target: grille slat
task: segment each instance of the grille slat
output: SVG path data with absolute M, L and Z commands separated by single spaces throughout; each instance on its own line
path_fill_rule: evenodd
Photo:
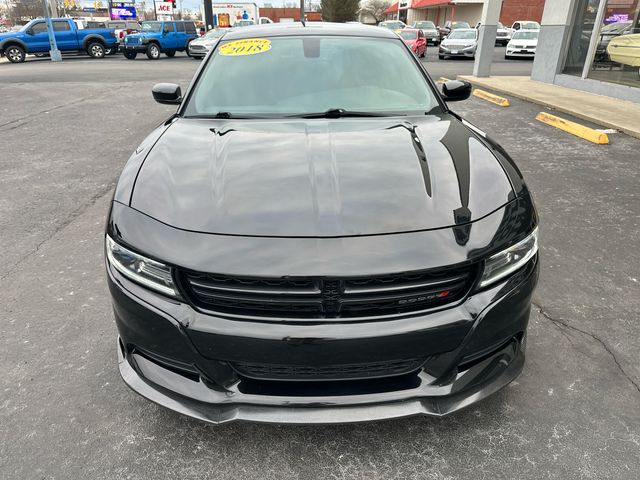
M 232 367 L 240 374 L 250 378 L 264 380 L 285 380 L 289 381 L 302 380 L 336 380 L 378 378 L 401 375 L 418 370 L 428 358 L 412 358 L 414 359 L 393 360 L 381 362 L 354 364 L 317 366 L 301 365 L 291 365 L 236 362 L 231 363 Z
M 475 279 L 477 270 L 475 266 L 461 266 L 442 269 L 366 277 L 297 277 L 267 278 L 226 276 L 215 274 L 179 272 L 180 283 L 187 296 L 197 307 L 213 312 L 245 317 L 292 319 L 333 319 L 384 316 L 422 311 L 456 302 L 466 295 Z

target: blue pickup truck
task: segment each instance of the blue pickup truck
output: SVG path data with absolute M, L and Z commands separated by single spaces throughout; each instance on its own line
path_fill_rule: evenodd
M 125 57 L 132 60 L 135 59 L 138 53 L 145 53 L 149 59 L 157 60 L 160 56 L 162 52 L 169 57 L 173 57 L 177 51 L 186 51 L 189 56 L 188 44 L 198 36 L 196 30 L 195 23 L 188 21 L 146 21 L 142 23 L 140 32 L 135 34 L 127 35 L 122 49 Z
M 63 18 L 51 19 L 58 49 L 62 52 L 85 51 L 93 58 L 104 58 L 106 49 L 117 49 L 118 43 L 114 33 L 114 29 L 80 29 L 72 19 Z M 16 32 L 0 34 L 0 56 L 4 55 L 13 63 L 20 63 L 25 61 L 27 54 L 47 53 L 50 49 L 46 20 L 42 19 L 34 19 Z

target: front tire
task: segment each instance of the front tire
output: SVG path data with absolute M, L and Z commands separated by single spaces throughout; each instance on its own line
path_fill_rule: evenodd
M 105 49 L 103 45 L 101 43 L 97 42 L 93 42 L 88 45 L 87 52 L 92 58 L 97 59 L 103 58 L 105 55 Z
M 5 51 L 5 55 L 11 63 L 23 63 L 26 59 L 26 53 L 24 49 L 16 45 L 8 46 Z
M 126 51 L 126 49 L 123 53 L 124 57 L 130 60 L 134 60 L 137 56 L 137 52 L 133 51 Z
M 440 54 L 439 53 L 438 57 L 440 60 L 444 60 L 445 58 L 445 56 Z
M 158 45 L 154 43 L 152 43 L 148 45 L 146 52 L 146 56 L 151 60 L 158 60 L 160 57 L 160 53 L 161 55 L 160 49 Z

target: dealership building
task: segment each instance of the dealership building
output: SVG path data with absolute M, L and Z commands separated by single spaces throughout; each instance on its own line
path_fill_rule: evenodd
M 480 21 L 485 0 L 405 0 L 393 4 L 385 13 L 388 19 L 395 19 L 399 16 L 400 20 L 408 24 L 423 20 L 429 20 L 438 25 L 443 25 L 447 21 L 465 21 L 473 26 Z M 545 0 L 503 0 L 500 21 L 507 26 L 518 20 L 526 20 L 541 21 Z
M 535 80 L 636 102 L 640 102 L 640 0 L 550 0 L 546 2 L 531 78 Z

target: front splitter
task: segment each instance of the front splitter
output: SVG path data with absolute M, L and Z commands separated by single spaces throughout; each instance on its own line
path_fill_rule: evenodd
M 156 384 L 141 374 L 141 364 L 134 368 L 118 345 L 119 367 L 122 378 L 131 389 L 148 400 L 181 414 L 214 424 L 220 424 L 237 421 L 283 424 L 335 424 L 377 421 L 421 415 L 441 417 L 463 409 L 481 400 L 503 388 L 517 377 L 523 369 L 525 357 L 520 345 L 516 345 L 510 363 L 494 356 L 482 362 L 494 362 L 491 366 L 493 373 L 483 382 L 454 394 L 442 396 L 421 396 L 413 390 L 402 400 L 340 405 L 314 402 L 304 405 L 300 404 L 301 398 L 282 401 L 279 405 L 265 405 L 238 402 L 235 396 L 213 391 L 200 382 L 194 382 L 156 364 L 149 362 L 142 367 L 158 378 L 162 378 L 163 385 Z M 215 399 L 215 403 L 195 399 L 174 392 L 181 388 L 184 381 L 194 384 L 200 389 L 207 389 Z M 479 368 L 481 377 L 483 370 Z

